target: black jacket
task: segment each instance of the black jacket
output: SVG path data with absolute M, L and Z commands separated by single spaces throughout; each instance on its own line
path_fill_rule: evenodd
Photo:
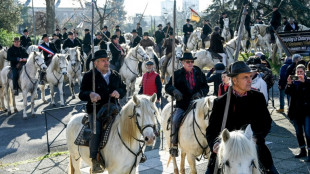
M 218 90 L 219 86 L 222 82 L 221 75 L 222 77 L 222 73 L 217 73 L 216 71 L 213 75 L 211 72 L 212 71 L 209 71 L 206 77 L 207 81 L 207 83 L 209 83 L 213 82 L 214 84 L 214 91 L 213 95 L 217 96 L 218 94 Z
M 248 14 L 247 13 L 244 24 L 246 28 L 247 27 L 250 27 L 251 19 L 250 15 Z
M 80 46 L 80 42 L 79 44 L 78 40 L 74 39 L 72 43 L 71 39 L 67 38 L 69 39 L 66 39 L 63 45 L 63 49 L 69 48 L 73 48 L 77 46 L 81 47 Z
M 120 35 L 119 40 L 119 44 L 123 44 L 127 42 L 126 41 L 124 37 L 125 36 Z
M 57 35 L 60 40 L 62 40 L 62 36 L 63 37 L 61 33 L 57 34 Z
M 176 107 L 186 110 L 192 100 L 192 95 L 198 92 L 199 92 L 202 97 L 204 97 L 208 94 L 209 90 L 209 87 L 206 80 L 205 74 L 201 71 L 199 67 L 195 66 L 194 67 L 194 74 L 195 86 L 193 90 L 191 90 L 190 91 L 189 84 L 186 79 L 185 74 L 186 73 L 184 68 L 182 68 L 174 72 L 175 80 L 175 86 L 172 86 L 172 78 L 170 79 L 168 83 L 165 87 L 165 91 L 170 95 L 173 96 L 173 93 L 174 89 L 178 89 L 183 95 L 183 99 L 181 101 L 177 101 L 176 103 Z
M 290 85 L 287 85 L 285 92 L 287 94 L 291 96 L 290 103 L 288 113 L 288 117 L 291 119 L 304 120 L 305 116 L 309 116 L 310 114 L 310 109 L 309 111 L 310 105 L 310 80 L 306 79 L 306 76 L 305 78 L 305 82 L 303 83 L 295 81 Z
M 111 33 L 108 31 L 104 32 L 103 32 L 109 39 L 111 37 Z M 110 41 L 104 36 L 102 36 L 104 41 Z
M 95 71 L 95 82 L 96 86 L 95 88 L 95 92 L 99 94 L 101 98 L 101 100 L 96 103 L 97 105 L 96 107 L 97 113 L 103 105 L 107 103 L 108 103 L 109 96 L 115 89 L 120 95 L 120 99 L 124 97 L 126 94 L 126 86 L 122 81 L 120 76 L 116 71 L 112 70 L 111 69 L 111 74 L 109 78 L 109 84 L 108 86 L 102 75 L 96 68 Z M 91 70 L 84 74 L 81 85 L 80 89 L 79 98 L 83 101 L 87 101 L 86 110 L 87 108 L 87 113 L 91 113 L 93 112 L 93 108 L 92 103 L 90 99 L 90 93 L 93 92 L 92 87 L 92 70 Z M 112 97 L 111 99 L 111 103 L 119 102 L 118 101 L 118 100 Z
M 170 32 L 173 32 L 173 29 L 170 25 L 168 33 L 167 32 L 168 28 L 168 26 L 165 26 L 163 29 L 164 33 L 166 34 L 167 33 L 167 35 L 166 37 L 168 37 Z
M 203 29 L 203 34 L 207 36 L 208 35 L 211 33 L 212 33 L 212 29 L 210 25 L 206 24 L 204 24 Z
M 25 35 L 22 35 L 20 38 L 21 42 L 21 46 L 25 48 L 28 48 L 31 44 L 32 46 L 32 42 L 30 37 L 28 35 L 27 39 Z
M 67 38 L 68 40 L 68 34 L 67 33 L 63 33 L 62 38 L 62 39 L 64 42 Z
M 25 48 L 21 47 L 15 47 L 13 44 L 12 47 L 9 48 L 7 54 L 7 60 L 10 61 L 11 65 L 11 67 L 17 67 L 15 66 L 19 63 L 19 59 L 22 58 L 28 58 L 28 55 Z
M 91 50 L 91 37 L 90 33 L 86 33 L 88 34 L 85 34 L 83 41 L 83 50 L 86 54 L 90 52 Z
M 138 36 L 142 37 L 142 33 L 143 33 L 141 25 L 138 29 L 137 27 L 137 32 Z
M 61 41 L 62 40 L 58 39 L 54 42 L 55 47 L 57 51 L 55 52 L 60 53 L 61 49 Z
M 120 51 L 114 43 L 111 43 L 109 46 L 112 56 L 112 63 L 114 63 L 118 61 L 121 55 L 121 49 Z
M 222 17 L 220 17 L 219 21 L 220 27 L 222 30 L 224 26 L 224 22 L 223 19 L 225 18 Z
M 258 140 L 266 137 L 271 128 L 271 124 L 272 120 L 269 112 L 267 108 L 265 99 L 263 94 L 257 91 L 252 90 L 247 92 L 247 96 L 241 97 L 235 96 L 232 92 L 231 98 L 226 125 L 225 128 L 227 128 L 229 131 L 238 130 L 251 123 L 251 129 L 252 127 L 254 137 Z M 221 127 L 225 108 L 226 103 L 227 93 L 214 100 L 212 112 L 210 116 L 209 123 L 206 133 L 207 140 L 210 147 L 212 149 L 215 142 L 221 131 Z
M 294 22 L 295 26 L 295 31 L 290 24 L 291 23 L 287 23 L 284 29 L 285 32 L 298 31 L 299 29 L 298 23 L 296 22 Z
M 54 44 L 54 43 L 49 42 L 49 46 L 45 45 L 47 44 L 43 42 L 41 45 L 45 47 L 46 48 L 47 48 L 52 51 L 56 54 L 57 52 L 57 50 Z M 49 53 L 47 53 L 47 52 L 43 50 L 44 60 L 47 65 L 48 66 L 51 61 L 52 57 L 48 57 Z M 38 49 L 41 51 L 42 51 L 42 49 Z
M 209 50 L 216 53 L 224 53 L 224 51 L 222 41 L 224 41 L 224 38 L 220 36 L 220 34 L 216 32 L 214 32 L 211 34 L 210 45 Z
M 277 10 L 272 13 L 272 18 L 270 23 L 272 27 L 276 30 L 280 25 L 281 27 L 281 15 L 279 11 Z
M 193 27 L 190 23 L 188 27 L 186 23 L 184 26 L 183 24 L 183 31 L 184 35 L 185 35 L 189 34 L 186 32 L 193 32 Z
M 156 44 L 161 44 L 162 43 L 164 38 L 165 38 L 165 34 L 163 30 L 158 30 L 155 32 L 155 36 Z
M 131 44 L 129 44 L 131 48 L 135 47 L 140 43 L 141 39 L 141 37 L 139 36 L 135 36 L 137 37 L 133 40 L 134 41 L 129 43 Z
M 103 49 L 107 50 L 107 46 L 105 41 L 102 39 L 98 40 L 100 39 L 95 38 L 94 40 L 94 44 L 95 46 L 99 46 L 98 44 L 100 43 L 100 49 Z

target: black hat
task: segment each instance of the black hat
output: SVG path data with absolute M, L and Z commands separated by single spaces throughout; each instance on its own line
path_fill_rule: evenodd
M 90 30 L 86 28 L 85 30 L 84 28 L 85 33 L 86 31 L 90 31 Z
M 109 27 L 106 26 L 102 27 L 107 29 Z
M 219 62 L 220 63 L 216 63 L 214 66 L 214 69 L 218 71 L 223 70 L 225 70 L 225 65 L 223 63 Z
M 113 35 L 111 38 L 111 40 L 113 40 L 119 37 L 117 35 Z
M 190 19 L 186 19 L 187 22 L 190 22 Z
M 184 53 L 182 58 L 179 58 L 179 60 L 182 60 L 180 61 L 185 60 L 193 60 L 197 59 L 193 57 L 192 54 L 193 53 L 187 52 Z
M 118 27 L 119 28 L 121 26 L 117 25 L 116 24 L 116 29 Z
M 99 32 L 98 31 L 95 35 L 95 36 L 100 35 L 102 34 Z
M 170 22 L 169 22 L 165 25 L 170 25 Z
M 15 37 L 13 41 L 13 42 L 18 41 L 20 41 L 20 38 L 19 37 Z
M 56 31 L 60 31 L 60 29 L 58 28 L 56 28 Z
M 278 8 L 278 6 L 277 5 L 273 5 L 273 8 Z
M 73 33 L 72 32 L 68 32 L 68 35 L 73 35 Z
M 170 31 L 169 34 L 169 36 L 173 36 L 173 31 Z
M 64 26 L 63 30 L 67 30 L 66 26 L 65 28 Z
M 100 58 L 108 58 L 108 56 L 106 50 L 102 49 L 97 51 L 96 51 L 94 55 L 94 58 L 92 58 L 92 62 L 93 61 Z
M 52 36 L 55 37 L 53 36 L 58 36 L 58 35 L 54 33 Z
M 42 41 L 45 37 L 49 37 L 48 34 L 43 34 L 42 37 Z
M 220 27 L 219 26 L 215 26 L 214 29 L 214 31 L 220 31 Z
M 115 32 L 120 32 L 121 30 L 120 29 L 116 29 Z
M 133 29 L 131 33 L 137 33 L 136 29 Z
M 153 65 L 155 64 L 151 61 L 147 61 L 146 64 L 147 65 Z
M 148 32 L 144 32 L 143 36 L 149 36 L 149 33 Z
M 160 24 L 156 27 L 162 27 L 162 24 Z
M 29 31 L 26 29 L 23 30 L 24 33 Z
M 227 75 L 227 76 L 232 77 L 237 76 L 239 74 L 243 73 L 247 73 L 251 72 L 251 70 L 249 66 L 243 61 L 238 61 L 230 65 L 230 71 Z

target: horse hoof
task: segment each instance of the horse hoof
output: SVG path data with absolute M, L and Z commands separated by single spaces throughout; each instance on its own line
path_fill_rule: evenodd
M 72 95 L 72 99 L 75 99 L 77 97 L 73 96 Z
M 26 120 L 29 118 L 27 116 L 23 116 L 23 119 Z
M 49 102 L 45 100 L 44 102 L 43 100 L 43 104 L 47 104 Z
M 14 112 L 17 113 L 19 111 L 16 109 L 14 109 Z
M 10 116 L 11 115 L 11 111 L 8 111 L 8 114 L 6 115 Z

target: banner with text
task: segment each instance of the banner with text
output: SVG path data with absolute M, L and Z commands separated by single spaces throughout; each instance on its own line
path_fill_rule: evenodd
M 294 54 L 310 55 L 310 31 L 300 31 L 298 32 L 288 32 L 278 33 L 278 34 L 283 42 L 293 55 Z

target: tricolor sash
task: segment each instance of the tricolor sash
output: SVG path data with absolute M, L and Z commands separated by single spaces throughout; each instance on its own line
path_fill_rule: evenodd
M 44 47 L 46 46 L 40 45 L 39 44 L 38 48 L 41 49 L 49 54 L 50 54 L 54 55 L 55 53 L 48 48 Z

